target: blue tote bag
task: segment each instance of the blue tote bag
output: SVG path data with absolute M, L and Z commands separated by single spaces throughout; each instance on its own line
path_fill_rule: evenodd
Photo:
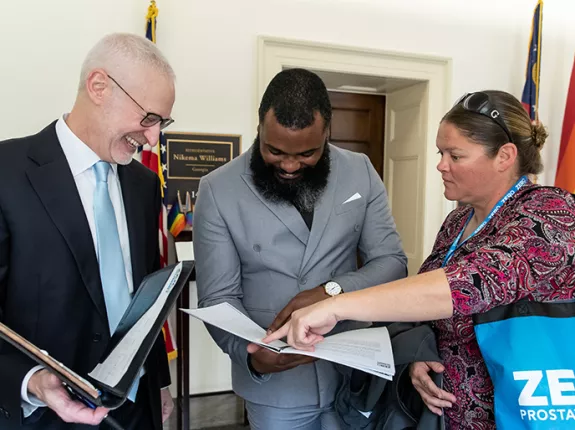
M 521 301 L 508 305 L 499 307 L 473 317 L 477 340 L 494 386 L 496 426 L 498 430 L 552 430 L 575 429 L 575 302 L 560 302 L 546 303 Z

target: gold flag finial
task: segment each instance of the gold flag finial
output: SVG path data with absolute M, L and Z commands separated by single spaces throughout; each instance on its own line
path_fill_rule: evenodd
M 148 9 L 146 19 L 146 26 L 150 33 L 148 37 L 154 43 L 156 43 L 156 19 L 159 13 L 159 9 L 157 8 L 155 0 L 151 0 Z

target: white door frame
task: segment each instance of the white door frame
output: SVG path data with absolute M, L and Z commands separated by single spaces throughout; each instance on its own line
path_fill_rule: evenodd
M 438 160 L 435 139 L 439 122 L 450 106 L 452 60 L 448 58 L 425 55 L 403 53 L 320 43 L 264 36 L 258 37 L 257 81 L 254 113 L 258 111 L 259 103 L 268 84 L 275 75 L 287 67 L 299 67 L 322 71 L 406 79 L 417 81 L 426 81 L 428 85 L 428 115 L 426 135 L 427 139 L 427 149 L 425 155 L 425 172 L 423 242 L 423 255 L 428 255 L 431 250 L 438 231 L 446 215 L 455 207 L 455 203 L 447 201 L 443 195 L 443 186 L 441 178 L 435 167 Z

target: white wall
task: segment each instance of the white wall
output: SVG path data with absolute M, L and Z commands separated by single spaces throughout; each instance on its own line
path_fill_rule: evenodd
M 170 130 L 243 134 L 243 151 L 249 147 L 255 135 L 256 113 L 255 87 L 256 81 L 256 37 L 265 35 L 388 50 L 438 55 L 453 58 L 453 100 L 465 92 L 481 89 L 499 89 L 509 91 L 520 97 L 523 85 L 531 18 L 535 0 L 184 0 L 157 0 L 160 11 L 158 26 L 158 44 L 171 61 L 178 76 L 176 104 L 172 115 L 177 120 Z M 144 34 L 144 21 L 148 0 L 0 0 L 0 139 L 34 133 L 71 107 L 74 100 L 80 66 L 86 51 L 103 35 L 117 30 Z M 575 0 L 546 0 L 544 9 L 542 71 L 540 102 L 540 118 L 549 127 L 550 139 L 543 153 L 547 166 L 541 180 L 545 183 L 553 183 L 567 88 L 575 47 Z
M 243 151 L 252 143 L 256 123 L 255 74 L 257 34 L 408 52 L 435 54 L 453 58 L 453 98 L 466 91 L 489 88 L 504 89 L 520 97 L 522 91 L 531 17 L 536 0 L 434 0 L 219 0 L 157 0 L 160 11 L 158 27 L 158 44 L 172 62 L 178 76 L 177 99 L 173 114 L 176 121 L 171 130 L 232 133 L 243 134 Z M 0 139 L 33 133 L 72 106 L 81 60 L 91 45 L 106 32 L 127 31 L 143 34 L 148 0 L 0 0 L 3 19 L 0 28 L 0 119 Z M 575 46 L 575 26 L 571 25 L 575 12 L 575 2 L 571 0 L 546 0 L 544 8 L 542 69 L 540 101 L 540 118 L 549 127 L 550 139 L 544 151 L 546 167 L 542 180 L 548 183 L 553 181 L 568 82 Z

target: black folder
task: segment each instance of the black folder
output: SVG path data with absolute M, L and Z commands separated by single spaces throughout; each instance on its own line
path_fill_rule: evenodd
M 183 288 L 189 281 L 194 268 L 194 262 L 186 261 L 177 264 L 168 266 L 145 277 L 137 290 L 130 304 L 111 339 L 107 349 L 96 368 L 90 374 L 101 365 L 110 362 L 110 358 L 119 351 L 126 340 L 126 336 L 134 333 L 137 322 L 141 323 L 146 319 L 145 314 L 159 300 L 165 300 L 164 304 L 156 308 L 160 311 L 151 318 L 147 318 L 152 327 L 144 333 L 143 338 L 136 336 L 135 349 L 135 354 L 132 359 L 119 364 L 129 363 L 124 372 L 119 372 L 122 376 L 116 384 L 107 384 L 89 375 L 81 376 L 49 356 L 47 352 L 41 350 L 0 322 L 0 338 L 17 348 L 36 362 L 48 369 L 61 379 L 64 384 L 76 395 L 94 406 L 102 406 L 109 409 L 115 409 L 123 404 L 153 345 L 160 333 L 163 325 Z M 172 280 L 172 285 L 165 289 L 166 284 L 173 272 L 181 270 L 180 274 Z

